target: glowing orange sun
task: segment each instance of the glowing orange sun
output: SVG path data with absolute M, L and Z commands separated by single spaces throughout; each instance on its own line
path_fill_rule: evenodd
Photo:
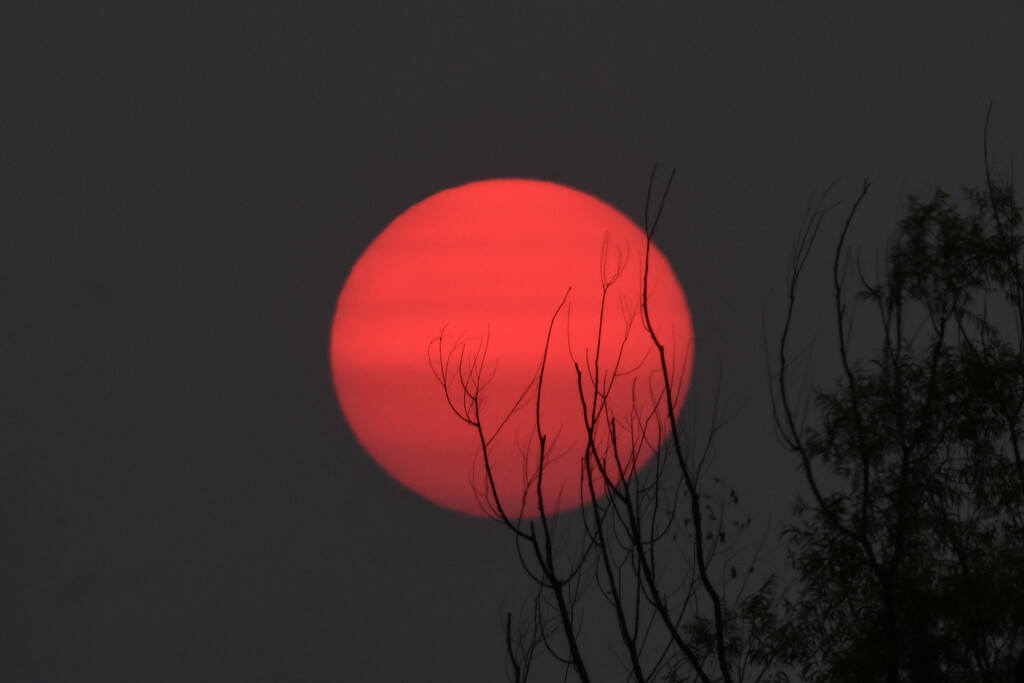
M 339 403 L 356 437 L 382 468 L 402 484 L 441 506 L 469 514 L 486 515 L 494 513 L 495 496 L 509 515 L 538 515 L 537 466 L 543 461 L 540 495 L 547 514 L 571 509 L 591 500 L 585 473 L 589 440 L 584 417 L 596 415 L 592 453 L 600 459 L 635 454 L 625 468 L 607 467 L 612 485 L 643 465 L 666 436 L 665 377 L 641 308 L 645 261 L 648 265 L 648 312 L 654 330 L 665 351 L 676 419 L 688 386 L 693 362 L 693 329 L 685 296 L 665 256 L 652 244 L 648 254 L 646 234 L 619 211 L 588 194 L 554 183 L 517 179 L 479 181 L 437 193 L 403 212 L 373 241 L 354 266 L 339 297 L 330 340 L 330 357 Z M 484 466 L 484 443 L 494 486 Z M 537 378 L 543 359 L 544 369 L 539 395 Z

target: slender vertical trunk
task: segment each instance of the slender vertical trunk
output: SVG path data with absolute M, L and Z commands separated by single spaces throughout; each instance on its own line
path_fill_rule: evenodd
M 883 586 L 883 626 L 885 637 L 884 650 L 886 665 L 886 683 L 899 683 L 900 644 L 895 621 L 896 617 L 895 613 L 893 592 L 891 579 L 887 577 Z

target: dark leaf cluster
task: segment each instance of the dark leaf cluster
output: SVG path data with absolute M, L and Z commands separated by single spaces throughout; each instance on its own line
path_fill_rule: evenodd
M 1024 652 L 1024 465 L 1021 442 L 1024 395 L 1024 227 L 1010 187 L 991 180 L 983 188 L 966 190 L 960 202 L 939 189 L 928 201 L 911 198 L 889 249 L 880 276 L 872 282 L 863 276 L 853 297 L 846 292 L 846 224 L 837 247 L 833 277 L 841 377 L 837 385 L 813 393 L 813 424 L 800 424 L 789 399 L 785 331 L 781 346 L 777 414 L 784 441 L 799 455 L 812 495 L 797 504 L 798 523 L 788 529 L 791 557 L 803 589 L 792 605 L 789 641 L 803 644 L 790 655 L 808 681 L 1011 681 Z M 872 353 L 857 357 L 851 350 L 851 332 L 873 336 Z M 852 321 L 850 298 L 869 304 L 871 319 Z M 812 219 L 808 229 L 814 233 L 821 223 Z

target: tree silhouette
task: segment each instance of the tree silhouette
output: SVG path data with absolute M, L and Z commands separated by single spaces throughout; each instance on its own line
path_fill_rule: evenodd
M 983 187 L 964 190 L 961 202 L 939 189 L 927 200 L 911 197 L 876 278 L 868 278 L 845 246 L 858 208 L 869 188 L 866 182 L 842 226 L 832 259 L 833 323 L 837 332 L 838 381 L 799 398 L 794 395 L 792 332 L 800 280 L 825 216 L 820 204 L 810 214 L 793 253 L 788 310 L 779 344 L 774 377 L 776 421 L 786 446 L 797 454 L 811 495 L 796 502 L 798 521 L 786 530 L 801 593 L 790 605 L 785 657 L 800 664 L 801 678 L 810 681 L 1022 681 L 1024 674 L 1024 466 L 1022 437 L 1024 401 L 1024 228 L 1011 186 L 987 172 Z M 870 318 L 854 316 L 857 303 L 871 311 Z M 858 285 L 853 295 L 848 284 L 855 266 Z
M 537 591 L 518 619 L 507 613 L 505 627 L 510 679 L 527 681 L 536 654 L 544 651 L 582 682 L 597 680 L 594 658 L 607 659 L 609 648 L 622 664 L 618 677 L 641 682 L 670 679 L 726 682 L 765 679 L 775 661 L 762 634 L 774 631 L 777 601 L 772 578 L 753 580 L 752 565 L 759 552 L 739 543 L 750 521 L 734 520 L 729 513 L 739 497 L 706 474 L 717 418 L 713 417 L 707 440 L 699 442 L 678 424 L 682 359 L 671 357 L 648 308 L 647 262 L 651 239 L 660 220 L 671 177 L 656 207 L 652 197 L 655 176 L 652 172 L 644 223 L 648 238 L 639 301 L 608 301 L 611 286 L 626 272 L 622 259 L 608 259 L 601 265 L 602 321 L 615 312 L 625 316 L 624 334 L 646 338 L 647 353 L 658 359 L 659 372 L 648 378 L 632 379 L 619 365 L 626 339 L 603 339 L 599 329 L 587 353 L 573 359 L 586 442 L 565 456 L 580 459 L 579 483 L 589 504 L 574 512 L 554 516 L 546 510 L 542 483 L 554 436 L 546 432 L 541 417 L 541 399 L 554 327 L 566 304 L 565 298 L 554 309 L 537 375 L 512 409 L 535 412 L 534 432 L 518 437 L 528 471 L 523 480 L 535 489 L 536 510 L 524 509 L 523 500 L 503 500 L 495 486 L 489 445 L 502 423 L 485 425 L 482 410 L 493 369 L 487 358 L 487 337 L 450 336 L 443 330 L 432 349 L 432 366 L 453 411 L 479 436 L 482 463 L 481 504 L 511 532 L 521 562 Z M 613 383 L 633 381 L 632 391 L 648 392 L 654 401 L 636 401 L 632 410 L 617 415 L 607 402 Z M 648 466 L 638 469 L 637 459 L 652 448 L 656 451 Z M 649 412 L 636 406 L 651 404 Z
M 621 670 L 600 673 L 615 680 L 881 682 L 975 681 L 1024 683 L 1024 227 L 1011 184 L 991 175 L 986 155 L 986 183 L 964 191 L 960 201 L 939 189 L 926 201 L 911 196 L 876 277 L 867 276 L 846 245 L 869 184 L 865 183 L 840 229 L 830 263 L 838 379 L 799 396 L 795 386 L 794 324 L 803 276 L 827 214 L 823 200 L 810 212 L 793 250 L 787 308 L 772 367 L 775 419 L 782 441 L 797 456 L 809 493 L 796 497 L 796 519 L 784 532 L 797 585 L 795 595 L 780 597 L 776 578 L 754 572 L 764 544 L 748 542 L 750 519 L 734 519 L 738 496 L 708 470 L 715 433 L 724 424 L 714 410 L 703 440 L 678 422 L 678 379 L 646 304 L 647 281 L 637 305 L 620 307 L 634 333 L 645 334 L 662 371 L 642 388 L 656 398 L 652 411 L 615 414 L 605 404 L 608 388 L 598 364 L 616 357 L 615 345 L 574 361 L 586 441 L 579 449 L 580 485 L 589 504 L 572 513 L 547 514 L 541 488 L 549 439 L 539 416 L 548 351 L 514 409 L 536 412 L 535 430 L 521 447 L 541 455 L 523 479 L 536 490 L 537 511 L 497 496 L 487 447 L 495 425 L 482 424 L 489 372 L 486 340 L 441 334 L 432 350 L 433 367 L 453 411 L 480 436 L 482 468 L 480 501 L 509 531 L 536 593 L 519 616 L 504 615 L 508 671 L 512 681 L 528 681 L 538 654 L 546 653 L 579 681 L 599 680 L 594 657 L 618 656 Z M 652 207 L 653 173 L 644 220 L 649 242 L 661 218 L 664 196 Z M 624 269 L 614 261 L 601 274 L 605 295 Z M 637 468 L 638 453 L 654 444 L 658 449 L 647 467 Z M 547 344 L 566 300 L 554 307 Z M 869 318 L 854 315 L 858 305 L 873 312 Z

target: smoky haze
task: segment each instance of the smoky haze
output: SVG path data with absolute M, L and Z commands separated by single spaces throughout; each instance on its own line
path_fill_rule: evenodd
M 614 8 L 585 3 L 281 3 L 152 5 L 13 3 L 0 30 L 0 282 L 3 406 L 0 419 L 0 677 L 11 680 L 502 680 L 502 618 L 526 589 L 509 538 L 496 524 L 436 508 L 396 484 L 362 452 L 336 406 L 326 348 L 336 299 L 350 267 L 379 231 L 410 205 L 444 188 L 491 177 L 530 177 L 563 183 L 600 197 L 640 222 L 652 165 L 678 168 L 657 242 L 678 273 L 692 310 L 698 358 L 687 407 L 700 426 L 717 395 L 729 417 L 717 445 L 718 471 L 772 538 L 802 483 L 773 436 L 761 323 L 776 330 L 790 248 L 810 200 L 838 178 L 830 196 L 849 203 L 866 177 L 874 182 L 851 237 L 870 263 L 899 216 L 903 195 L 976 183 L 983 176 L 982 130 L 992 102 L 989 146 L 1001 164 L 1024 147 L 1024 10 L 1018 1 L 809 3 L 767 3 L 753 8 L 680 2 Z M 811 290 L 799 332 L 808 340 L 831 334 Z M 812 347 L 806 363 L 827 377 L 832 360 Z

